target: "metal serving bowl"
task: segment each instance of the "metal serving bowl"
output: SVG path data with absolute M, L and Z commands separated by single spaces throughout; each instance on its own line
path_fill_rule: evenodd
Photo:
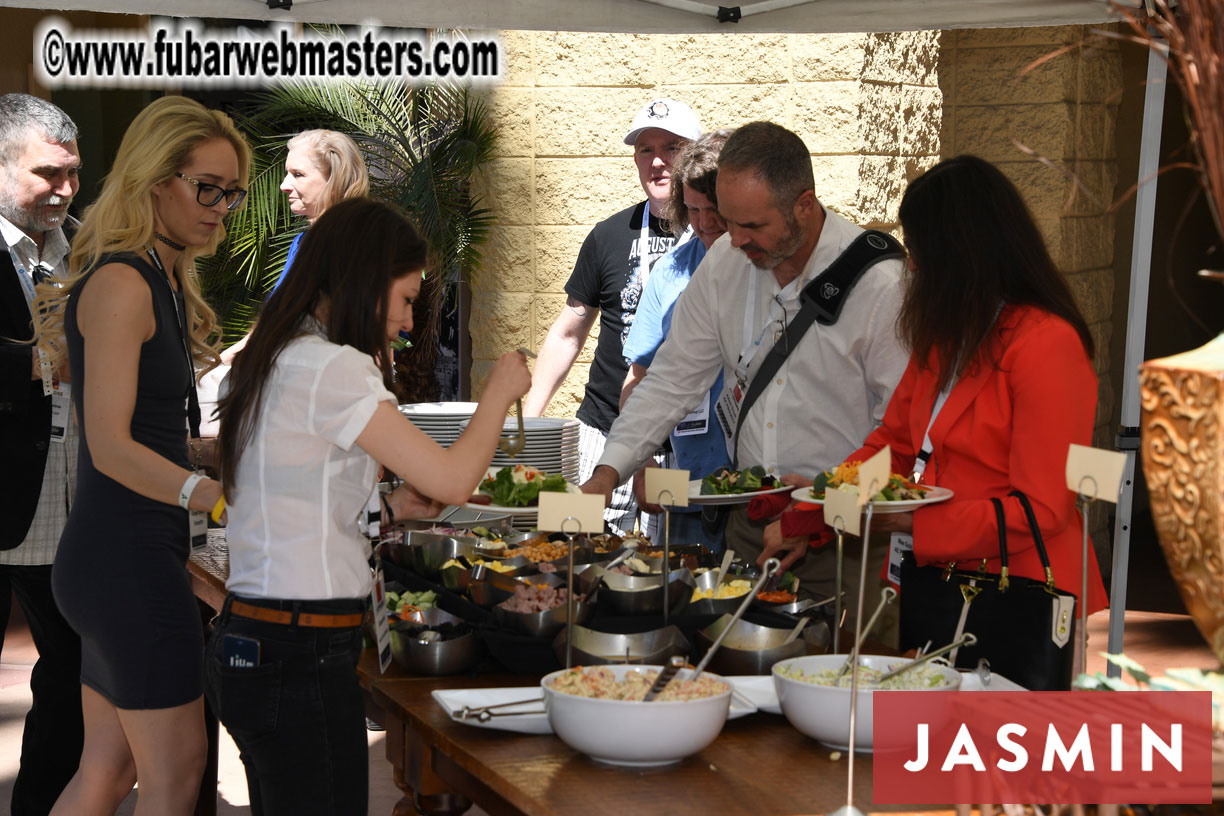
M 520 586 L 543 585 L 559 588 L 566 583 L 563 578 L 555 575 L 534 574 L 517 577 L 498 573 L 483 566 L 479 566 L 470 571 L 470 579 L 466 588 L 469 597 L 478 605 L 488 608 L 504 602 L 514 595 L 515 588 Z
M 508 611 L 499 606 L 493 608 L 494 619 L 496 623 L 509 631 L 525 634 L 536 638 L 545 639 L 553 637 L 557 632 L 565 627 L 567 620 L 567 604 L 563 603 L 551 610 L 535 613 L 521 613 Z M 585 600 L 574 602 L 574 621 L 576 625 L 584 623 L 590 618 L 594 610 L 594 604 Z
M 473 571 L 479 571 L 482 579 L 485 573 L 489 573 L 511 578 L 530 573 L 535 571 L 535 565 L 527 559 L 521 557 L 512 559 L 489 559 L 476 555 L 473 561 L 468 562 L 473 564 L 472 569 L 462 566 L 454 565 L 446 566 L 440 570 L 440 578 L 443 586 L 454 592 L 462 593 L 467 591 L 472 580 Z M 491 569 L 485 564 L 489 561 L 496 561 L 501 566 L 510 568 L 503 571 Z M 486 563 L 473 563 L 477 561 Z
M 662 575 L 638 576 L 628 576 L 610 572 L 598 566 L 592 566 L 576 577 L 580 590 L 590 595 L 595 586 L 601 583 L 598 599 L 603 611 L 616 615 L 662 615 L 664 604 L 664 591 Z M 670 572 L 668 592 L 671 614 L 679 614 L 686 609 L 695 586 L 694 576 L 687 568 Z
M 473 668 L 480 660 L 482 653 L 481 643 L 473 631 L 457 637 L 445 640 L 428 640 L 421 637 L 423 633 L 444 623 L 461 624 L 463 620 L 437 608 L 420 611 L 421 622 L 401 621 L 392 624 L 390 629 L 392 657 L 400 665 L 414 674 L 435 676 L 461 674 Z
M 404 543 L 399 548 L 399 553 L 406 563 L 406 567 L 424 577 L 435 580 L 439 578 L 442 567 L 446 562 L 461 555 L 470 561 L 475 558 L 475 546 L 472 539 L 419 532 L 405 533 Z
M 710 661 L 710 669 L 726 675 L 768 675 L 774 663 L 785 659 L 812 654 L 823 654 L 828 651 L 832 636 L 827 625 L 824 621 L 810 621 L 798 638 L 789 643 L 784 643 L 792 629 L 763 626 L 742 619 L 736 622 Z M 697 633 L 698 650 L 704 654 L 731 621 L 731 615 L 725 615 Z
M 832 595 L 825 596 L 801 598 L 788 603 L 774 603 L 763 601 L 758 598 L 753 600 L 753 607 L 764 611 L 794 615 L 798 615 L 813 610 L 827 610 L 829 616 L 833 615 Z M 817 614 L 814 611 L 810 614 Z
M 624 663 L 660 664 L 665 662 L 673 655 L 688 655 L 692 650 L 691 645 L 678 628 L 672 625 L 645 632 L 629 634 L 606 633 L 576 625 L 573 627 L 574 639 L 572 657 L 575 665 L 596 665 Z M 553 641 L 553 650 L 559 662 L 564 665 L 566 661 L 567 629 L 562 629 Z
M 719 615 L 733 613 L 753 589 L 751 581 L 743 593 L 737 596 L 722 599 L 708 598 L 697 600 L 691 600 L 687 610 L 688 614 L 711 615 Z M 718 570 L 712 570 L 695 577 L 695 585 L 694 596 L 698 590 L 707 591 L 715 588 L 715 581 L 718 576 Z M 723 585 L 735 580 L 748 580 L 728 575 L 723 578 Z

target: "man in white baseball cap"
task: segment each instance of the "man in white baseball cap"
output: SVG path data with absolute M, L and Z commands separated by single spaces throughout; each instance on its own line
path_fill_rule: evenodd
M 540 349 L 533 377 L 533 386 L 524 401 L 525 416 L 541 416 L 582 349 L 597 317 L 600 321 L 600 332 L 582 403 L 576 415 L 580 421 L 579 482 L 587 481 L 602 452 L 606 435 L 618 413 L 619 395 L 628 370 L 622 351 L 651 265 L 675 246 L 679 237 L 669 233 L 660 219 L 670 193 L 672 163 L 682 148 L 702 134 L 698 118 L 689 106 L 671 98 L 654 99 L 637 112 L 623 142 L 634 147 L 634 161 L 646 198 L 597 224 L 586 237 L 566 287 L 567 301 Z M 631 532 L 638 512 L 629 484 L 616 491 L 604 518 L 615 533 Z

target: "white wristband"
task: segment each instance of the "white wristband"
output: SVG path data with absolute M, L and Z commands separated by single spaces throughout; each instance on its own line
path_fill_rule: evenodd
M 189 500 L 197 484 L 207 477 L 199 472 L 192 472 L 184 482 L 180 490 L 178 502 L 183 509 L 189 509 Z

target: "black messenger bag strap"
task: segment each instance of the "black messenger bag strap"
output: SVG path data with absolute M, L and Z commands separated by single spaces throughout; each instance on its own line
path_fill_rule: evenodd
M 836 324 L 846 299 L 858 281 L 867 270 L 881 261 L 902 258 L 906 255 L 899 242 L 889 234 L 869 229 L 858 236 L 824 271 L 805 286 L 800 295 L 801 305 L 799 311 L 786 327 L 782 336 L 772 347 L 751 381 L 740 408 L 732 442 L 732 469 L 738 469 L 738 440 L 742 425 L 751 407 L 783 364 L 790 351 L 794 349 L 814 321 L 828 326 Z

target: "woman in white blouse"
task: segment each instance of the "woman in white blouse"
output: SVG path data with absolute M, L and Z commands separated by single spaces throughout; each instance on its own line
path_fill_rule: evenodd
M 246 770 L 253 813 L 365 814 L 368 799 L 367 752 L 362 698 L 355 670 L 362 643 L 362 622 L 372 584 L 369 544 L 356 525 L 375 486 L 380 462 L 401 476 L 405 483 L 387 497 L 387 510 L 396 517 L 425 517 L 470 498 L 491 461 L 509 405 L 528 390 L 531 379 L 522 353 L 506 353 L 492 368 L 479 407 L 461 438 L 443 449 L 401 415 L 390 390 L 390 340 L 412 327 L 412 304 L 419 291 L 427 247 L 399 209 L 367 198 L 354 198 L 332 206 L 306 234 L 292 274 L 270 298 L 246 348 L 227 377 L 220 402 L 220 472 L 228 504 L 229 594 L 205 654 L 205 688 L 211 705 L 239 747 Z

